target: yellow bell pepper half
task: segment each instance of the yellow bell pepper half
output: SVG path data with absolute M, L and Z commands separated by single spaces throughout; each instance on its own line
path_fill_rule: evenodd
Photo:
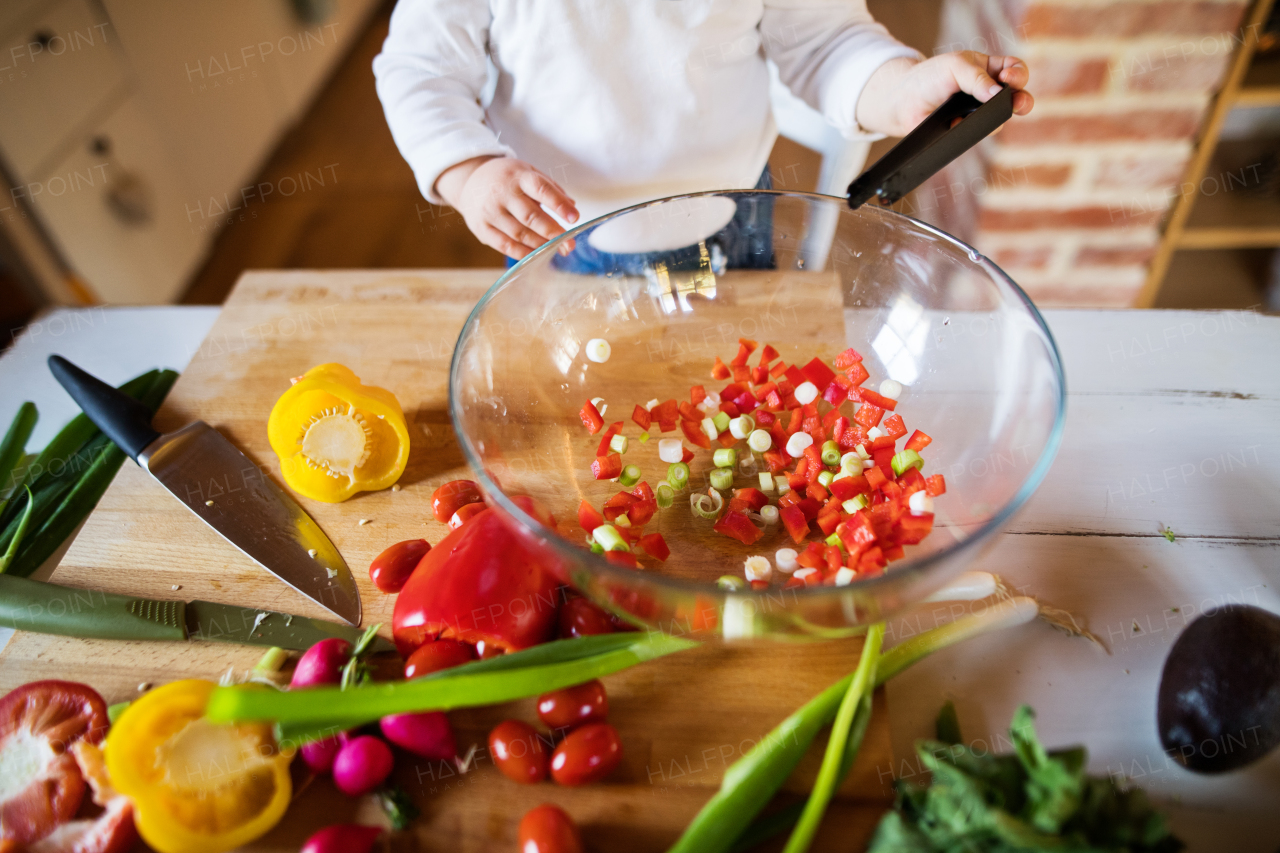
M 324 364 L 311 369 L 279 398 L 271 412 L 268 424 L 269 441 L 280 461 L 282 477 L 291 488 L 308 498 L 331 503 L 341 502 L 360 491 L 374 491 L 390 487 L 402 475 L 409 455 L 409 437 L 402 408 L 390 390 L 364 385 L 350 369 L 340 364 Z
M 277 749 L 269 723 L 216 725 L 205 720 L 204 711 L 214 683 L 194 679 L 174 682 L 151 691 L 134 701 L 111 727 L 105 746 L 107 772 L 114 787 L 134 802 L 136 827 L 144 840 L 159 853 L 218 853 L 238 847 L 264 835 L 282 819 L 292 797 L 289 764 L 294 753 Z

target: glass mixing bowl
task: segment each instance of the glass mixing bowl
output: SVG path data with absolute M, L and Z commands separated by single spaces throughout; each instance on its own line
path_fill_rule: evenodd
M 487 499 L 566 581 L 614 613 L 669 632 L 717 634 L 727 638 L 842 636 L 895 614 L 937 590 L 979 555 L 1042 481 L 1059 445 L 1064 421 L 1065 385 L 1060 359 L 1048 328 L 1027 295 L 991 261 L 944 232 L 888 209 L 867 205 L 851 210 L 844 199 L 804 193 L 755 191 L 694 194 L 640 205 L 588 222 L 540 248 L 504 274 L 476 305 L 459 336 L 450 373 L 450 412 L 457 437 Z M 715 356 L 731 361 L 742 337 L 773 345 L 788 363 L 832 358 L 849 346 L 863 354 L 871 388 L 890 378 L 904 387 L 896 413 L 934 439 L 923 452 L 925 474 L 943 473 L 948 491 L 935 499 L 935 530 L 882 573 L 839 587 L 783 588 L 777 571 L 769 590 L 729 591 L 716 586 L 721 575 L 743 576 L 744 558 L 795 545 L 779 523 L 752 547 L 711 531 L 711 523 L 693 516 L 686 491 L 644 529 L 661 532 L 672 550 L 665 564 L 645 559 L 641 570 L 616 565 L 590 551 L 576 515 L 582 498 L 598 509 L 621 486 L 593 479 L 590 468 L 601 435 L 590 436 L 577 415 L 587 399 L 604 398 L 604 422 L 625 421 L 629 447 L 623 461 L 638 465 L 650 486 L 665 478 L 668 465 L 658 460 L 659 437 L 684 437 L 680 429 L 642 441 L 631 411 L 651 400 L 688 400 L 691 385 L 720 390 L 710 371 Z M 512 501 L 517 494 L 535 497 L 559 520 L 555 531 Z M 698 451 L 690 486 L 706 489 L 711 453 Z M 597 337 L 609 341 L 612 355 L 602 364 L 588 359 L 586 343 Z M 737 475 L 735 486 L 757 486 L 758 478 L 748 467 Z M 571 239 L 578 248 L 566 258 L 560 251 Z

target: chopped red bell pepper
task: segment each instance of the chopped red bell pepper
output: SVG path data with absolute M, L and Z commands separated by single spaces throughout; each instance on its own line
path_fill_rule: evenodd
M 908 496 L 914 492 L 924 490 L 927 484 L 924 477 L 917 468 L 911 466 L 903 475 L 899 477 L 897 482 L 901 486 L 904 496 Z
M 877 540 L 877 534 L 869 516 L 865 511 L 859 511 L 852 514 L 837 531 L 846 550 L 851 555 L 859 554 Z
M 905 444 L 905 449 L 916 451 L 918 452 L 926 447 L 932 442 L 932 438 L 928 435 L 917 429 L 911 435 Z
M 935 474 L 926 478 L 926 494 L 932 497 L 936 497 L 946 493 L 946 486 L 943 474 Z
M 834 531 L 841 521 L 839 510 L 834 512 L 823 514 L 819 514 L 816 521 L 824 536 L 828 536 Z
M 631 490 L 631 494 L 642 500 L 650 500 L 654 499 L 654 493 L 652 489 L 646 481 L 641 481 Z
M 768 429 L 776 420 L 776 415 L 768 411 L 760 410 L 753 415 L 756 421 L 757 428 Z
M 675 428 L 679 418 L 678 403 L 672 399 L 659 404 L 651 411 L 651 415 L 659 421 L 661 431 L 666 432 Z
M 604 523 L 603 515 L 593 508 L 590 503 L 583 499 L 580 503 L 578 515 L 580 525 L 587 533 L 591 533 L 595 528 Z
M 682 457 L 681 461 L 686 464 L 690 462 L 695 458 L 695 454 L 691 450 L 686 447 L 682 447 Z
M 597 448 L 596 455 L 601 456 L 607 455 L 610 451 L 610 442 L 614 436 L 620 434 L 624 424 L 623 422 L 615 422 L 606 430 Z
M 677 408 L 682 420 L 687 421 L 700 422 L 703 416 L 689 401 L 680 401 Z
M 769 500 L 767 496 L 757 488 L 751 487 L 746 487 L 733 491 L 733 501 L 742 501 L 753 511 L 757 512 L 767 504 Z
M 712 379 L 722 380 L 728 378 L 730 374 L 729 368 L 723 363 L 719 356 L 716 356 L 711 373 Z
M 875 451 L 888 449 L 892 450 L 896 443 L 896 439 L 887 435 L 883 435 L 871 440 L 867 447 L 874 455 Z
M 733 400 L 748 390 L 745 384 L 736 381 L 722 388 L 720 392 L 720 397 L 722 401 L 727 400 Z
M 803 511 L 796 505 L 780 506 L 780 519 L 788 533 L 796 544 L 803 544 L 809 533 L 808 521 L 805 517 Z
M 722 534 L 738 540 L 748 545 L 753 544 L 763 536 L 763 531 L 755 525 L 745 513 L 737 511 L 728 511 L 721 516 L 713 526 L 713 530 Z
M 628 509 L 627 514 L 629 520 L 633 528 L 638 528 L 642 527 L 650 521 L 656 512 L 658 507 L 655 499 L 640 499 Z
M 597 480 L 605 480 L 617 478 L 622 473 L 622 464 L 620 455 L 616 453 L 611 453 L 605 456 L 598 456 L 591 466 L 593 477 Z
M 627 513 L 631 506 L 641 499 L 630 493 L 624 491 L 616 494 L 607 500 L 603 506 L 603 516 L 607 521 L 612 522 L 619 516 Z
M 603 425 L 603 419 L 592 402 L 588 400 L 579 412 L 579 416 L 584 426 L 588 429 L 589 433 L 593 435 L 598 432 Z
M 900 544 L 917 544 L 921 541 L 932 531 L 934 518 L 932 512 L 918 515 L 910 514 L 904 515 L 900 518 L 894 534 L 896 541 Z
M 802 369 L 796 365 L 791 365 L 786 368 L 784 373 L 786 380 L 790 385 L 790 391 L 807 381 Z
M 652 419 L 651 413 L 641 405 L 637 404 L 634 408 L 632 416 L 632 420 L 643 430 L 647 431 L 651 425 Z
M 868 430 L 878 425 L 885 410 L 882 408 L 869 403 L 864 402 L 859 407 L 854 416 L 854 421 L 860 424 Z
M 718 435 L 717 439 L 721 446 L 727 448 L 731 448 L 737 444 L 739 440 L 732 435 L 727 429 Z
M 856 391 L 861 402 L 870 404 L 887 410 L 892 411 L 896 408 L 897 401 L 882 395 L 871 389 L 859 387 Z
M 732 401 L 723 401 L 720 406 L 720 410 L 726 414 L 731 418 L 738 417 L 741 412 L 740 411 L 736 403 Z
M 777 474 L 784 470 L 788 462 L 788 458 L 783 450 L 772 449 L 762 453 L 765 463 L 771 474 Z
M 708 450 L 711 446 L 710 438 L 702 428 L 700 423 L 686 420 L 682 420 L 680 423 L 681 428 L 687 440 L 694 445 Z
M 634 554 L 623 551 L 609 551 L 604 554 L 605 559 L 612 563 L 626 567 L 636 569 L 640 568 L 640 564 Z
M 731 367 L 744 367 L 749 356 L 757 347 L 757 342 L 743 338 L 739 338 L 739 349 L 738 353 L 730 363 Z
M 891 562 L 905 558 L 905 551 L 901 544 L 894 544 L 882 548 L 882 552 L 886 560 Z
M 647 555 L 661 561 L 666 561 L 670 555 L 670 549 L 663 536 L 659 533 L 649 533 L 639 539 L 639 545 Z
M 833 382 L 835 373 L 828 365 L 819 358 L 815 357 L 802 368 L 802 372 L 805 378 L 820 389 L 824 389 Z
M 847 400 L 847 390 L 842 387 L 834 381 L 828 385 L 822 395 L 822 398 L 832 406 L 839 406 Z
M 735 366 L 733 369 L 733 377 L 735 382 L 745 384 L 750 382 L 752 376 L 751 369 L 744 365 L 742 366 Z
M 863 475 L 872 489 L 879 489 L 888 479 L 880 468 L 877 466 L 864 470 Z
M 690 390 L 690 401 L 695 407 L 706 399 L 707 393 L 703 385 L 693 385 Z
M 871 376 L 861 362 L 857 362 L 846 369 L 845 374 L 855 387 L 859 386 Z M 857 401 L 858 398 L 853 396 L 853 390 L 851 387 L 850 392 L 850 399 Z
M 822 503 L 814 498 L 806 496 L 800 499 L 796 505 L 803 513 L 807 521 L 812 521 L 816 519 L 818 514 L 822 508 Z
M 788 368 L 788 366 L 784 361 L 780 361 L 771 367 L 769 372 L 771 377 L 775 378 L 775 379 L 784 374 Z
M 808 482 L 806 489 L 806 497 L 819 501 L 826 501 L 829 496 L 828 491 L 820 483 L 815 476 L 814 479 Z
M 884 420 L 881 428 L 885 431 L 886 435 L 895 441 L 908 433 L 901 415 L 894 414 Z
M 751 370 L 751 382 L 756 385 L 767 383 L 769 379 L 768 369 L 766 365 L 761 365 Z
M 894 479 L 896 476 L 892 469 L 891 461 L 894 455 L 894 450 L 892 446 L 887 447 L 872 448 L 871 453 L 875 466 L 879 468 L 887 479 Z
M 766 366 L 779 357 L 779 352 L 769 344 L 765 344 L 761 351 L 759 363 L 762 366 Z
M 827 545 L 824 551 L 824 556 L 825 566 L 827 573 L 833 574 L 843 567 L 844 557 L 839 547 L 832 545 Z
M 861 354 L 856 349 L 850 348 L 844 351 L 835 357 L 833 364 L 836 369 L 843 370 L 863 361 Z
M 843 502 L 870 490 L 870 486 L 865 476 L 860 474 L 833 480 L 829 491 Z

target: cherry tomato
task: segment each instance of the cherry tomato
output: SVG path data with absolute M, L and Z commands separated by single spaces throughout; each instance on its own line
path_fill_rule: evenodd
M 519 853 L 582 853 L 583 847 L 578 828 L 570 816 L 558 806 L 549 803 L 537 806 L 526 813 L 520 823 L 518 831 Z
M 573 730 L 553 751 L 550 768 L 552 777 L 559 785 L 576 786 L 594 783 L 603 780 L 618 766 L 622 757 L 622 745 L 616 729 L 607 723 L 592 723 Z
M 379 554 L 372 562 L 369 570 L 370 578 L 378 589 L 384 593 L 397 593 L 402 589 L 412 572 L 431 547 L 425 539 L 403 541 L 391 546 Z
M 404 675 L 405 679 L 411 679 L 456 666 L 476 659 L 475 649 L 471 644 L 452 639 L 441 639 L 425 643 L 419 647 L 410 655 L 405 664 Z
M 85 782 L 70 747 L 74 741 L 83 739 L 93 744 L 99 743 L 107 733 L 108 723 L 105 703 L 98 693 L 86 685 L 71 682 L 48 680 L 29 683 L 11 691 L 0 700 L 0 763 L 7 775 L 0 787 L 0 837 L 22 844 L 34 842 L 72 818 L 81 804 Z
M 445 483 L 434 491 L 432 498 L 432 509 L 436 520 L 442 523 L 448 523 L 458 509 L 466 505 L 483 501 L 478 485 L 474 482 L 469 480 L 456 480 Z
M 537 710 L 539 717 L 546 725 L 555 730 L 567 728 L 571 729 L 589 723 L 604 722 L 608 712 L 608 702 L 604 686 L 599 680 L 593 680 L 583 684 L 545 694 L 538 698 Z
M 545 780 L 548 770 L 548 759 L 541 736 L 531 725 L 517 720 L 506 720 L 494 728 L 489 735 L 489 748 L 495 764 L 506 777 L 518 783 L 533 784 Z
M 559 636 L 563 638 L 574 638 L 589 635 L 613 633 L 615 629 L 611 615 L 594 603 L 584 598 L 574 597 L 566 601 L 561 607 L 558 614 Z
M 489 507 L 485 504 L 481 502 L 479 503 L 469 503 L 459 508 L 448 521 L 448 525 L 452 531 L 459 528 L 472 518 Z

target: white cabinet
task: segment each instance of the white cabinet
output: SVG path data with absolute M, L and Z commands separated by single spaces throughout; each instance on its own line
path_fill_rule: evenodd
M 178 297 L 226 220 L 210 214 L 228 199 L 236 199 L 254 180 L 273 148 L 303 111 L 360 33 L 377 0 L 333 0 L 323 21 L 303 23 L 285 0 L 0 0 L 0 159 L 65 261 L 102 301 L 110 303 L 158 303 Z

